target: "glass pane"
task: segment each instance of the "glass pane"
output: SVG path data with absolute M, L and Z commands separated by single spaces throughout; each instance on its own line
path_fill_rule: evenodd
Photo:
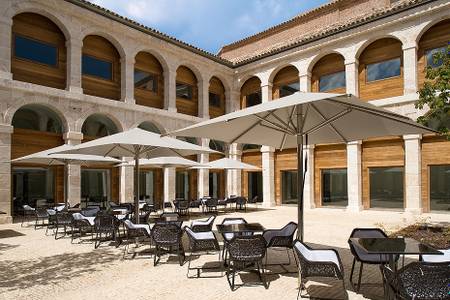
M 279 96 L 280 98 L 294 94 L 294 93 L 299 91 L 300 86 L 299 82 L 294 82 L 296 83 L 292 83 L 285 85 L 280 86 L 279 91 L 280 95 Z
M 213 93 L 210 92 L 209 95 L 209 104 L 210 106 L 219 107 L 220 109 L 221 105 L 221 99 L 220 95 Z
M 256 105 L 261 104 L 262 100 L 261 93 L 260 91 L 255 93 L 249 94 L 246 97 L 246 107 L 250 107 Z
M 370 192 L 370 207 L 379 208 L 403 208 L 403 185 L 404 179 L 403 175 L 404 171 L 404 167 L 383 167 L 379 168 L 369 168 Z
M 297 204 L 297 171 L 282 171 L 282 203 L 285 204 Z
M 81 170 L 81 191 L 82 201 L 87 202 L 87 205 L 105 205 L 104 201 L 108 200 L 109 196 L 109 170 L 97 170 L 92 169 L 88 170 Z
M 155 94 L 157 91 L 157 76 L 153 74 L 143 71 L 136 69 L 134 71 L 134 84 L 135 88 L 143 89 L 154 92 Z
M 186 84 L 180 83 L 176 83 L 176 96 L 177 98 L 188 99 L 192 99 L 192 86 Z
M 440 48 L 430 49 L 432 50 L 427 50 L 425 54 L 426 56 L 426 60 L 428 68 L 429 67 L 435 68 L 441 66 L 443 62 L 441 58 L 440 58 L 436 60 L 435 58 L 435 54 L 440 53 L 446 54 L 445 53 L 445 52 L 447 49 L 447 47 L 438 47 Z
M 176 198 L 188 200 L 189 198 L 189 173 L 185 171 L 179 171 L 177 172 L 176 173 Z
M 394 58 L 396 59 L 387 60 L 385 61 L 367 65 L 367 81 L 374 81 L 393 77 L 400 76 L 401 70 L 400 71 L 401 65 L 401 58 Z
M 112 62 L 102 60 L 83 54 L 82 59 L 82 74 L 87 75 L 103 78 L 101 79 L 112 80 Z
M 339 72 L 322 76 L 319 79 L 319 91 L 322 92 L 339 88 L 345 88 L 346 86 L 346 82 L 345 71 L 340 71 L 342 72 Z
M 57 66 L 57 47 L 52 45 L 35 40 L 20 36 L 15 35 L 14 54 L 16 57 L 48 65 L 53 67 Z
M 220 184 L 220 174 L 216 172 L 210 172 L 209 175 L 209 196 L 215 198 L 219 198 Z
M 342 169 L 326 169 L 322 170 L 322 206 L 348 206 L 347 180 L 347 168 Z
M 433 210 L 446 211 L 450 211 L 450 165 L 443 165 L 441 166 L 430 166 L 430 209 Z
M 263 196 L 262 181 L 262 172 L 249 172 L 248 175 L 248 199 L 254 199 L 256 196 L 258 202 L 262 202 L 263 201 L 262 194 Z
M 140 183 L 139 181 L 140 187 L 140 199 L 147 199 L 151 201 L 152 203 L 154 200 L 154 172 L 150 170 L 140 171 Z

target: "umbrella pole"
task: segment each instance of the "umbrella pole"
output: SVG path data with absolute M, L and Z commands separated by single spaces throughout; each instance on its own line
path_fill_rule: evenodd
M 68 162 L 64 162 L 64 199 L 65 207 L 67 210 L 68 206 Z
M 134 201 L 135 207 L 135 222 L 138 223 L 139 223 L 139 187 L 140 189 L 139 182 L 139 156 L 137 155 L 135 155 L 135 159 L 134 176 L 134 185 L 135 183 L 134 189 L 134 193 L 135 197 Z
M 297 187 L 298 209 L 298 223 L 297 238 L 302 242 L 304 238 L 304 222 L 303 187 L 304 186 L 303 181 L 303 137 L 302 133 L 303 129 L 303 122 L 302 105 L 298 105 L 296 110 L 297 124 L 297 137 L 296 135 L 297 141 Z

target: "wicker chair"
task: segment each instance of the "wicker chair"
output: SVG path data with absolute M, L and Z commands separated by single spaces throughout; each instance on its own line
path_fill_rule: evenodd
M 308 246 L 299 240 L 294 240 L 294 249 L 299 261 L 300 275 L 300 285 L 297 298 L 302 297 L 301 292 L 305 289 L 305 285 L 309 277 L 326 277 L 335 278 L 342 281 L 342 283 L 345 291 L 344 272 L 342 263 L 338 252 L 334 249 L 313 249 Z
M 48 226 L 49 214 L 46 208 L 37 208 L 35 211 L 35 223 L 34 228 L 37 229 L 37 227 L 42 226 Z
M 247 199 L 244 197 L 237 197 L 235 202 L 236 208 L 236 210 L 243 210 L 247 211 Z
M 189 215 L 190 201 L 188 200 L 178 200 L 176 206 L 176 210 L 179 214 L 181 216 L 185 216 Z
M 178 255 L 180 267 L 183 265 L 185 256 L 183 247 L 182 242 L 182 236 L 183 232 L 181 228 L 175 224 L 169 223 L 156 223 L 153 227 L 151 231 L 151 236 L 153 241 L 155 245 L 154 266 L 156 266 L 160 260 L 162 252 L 171 253 L 174 249 Z
M 21 226 L 23 226 L 25 220 L 27 220 L 27 221 L 32 217 L 36 215 L 36 209 L 32 207 L 29 205 L 26 204 L 22 206 L 22 219 Z
M 350 282 L 354 287 L 353 279 L 353 275 L 355 267 L 356 261 L 360 262 L 360 266 L 357 286 L 355 290 L 359 293 L 361 282 L 362 272 L 363 268 L 363 264 L 385 264 L 389 263 L 389 259 L 387 255 L 369 254 L 367 253 L 359 247 L 354 245 L 351 241 L 350 238 L 387 238 L 387 236 L 381 229 L 377 228 L 354 228 L 348 241 L 351 252 L 353 256 L 353 261 L 350 276 Z
M 219 262 L 220 260 L 220 248 L 217 240 L 215 234 L 211 231 L 195 232 L 189 227 L 185 227 L 185 230 L 189 239 L 189 248 L 190 254 L 188 258 L 188 262 L 187 277 L 190 278 L 189 272 L 192 270 L 197 270 L 197 278 L 201 277 L 200 276 L 201 270 L 205 270 L 218 269 L 213 267 L 197 267 L 191 268 L 191 263 L 192 257 L 194 253 L 207 252 L 207 253 L 212 251 L 219 253 Z
M 63 234 L 60 238 L 65 236 L 67 233 L 67 228 L 72 226 L 72 216 L 69 212 L 65 211 L 60 211 L 56 213 L 56 218 L 55 229 L 56 229 L 54 237 L 56 238 L 54 239 L 58 239 L 58 233 L 60 228 L 62 227 L 63 229 Z
M 217 213 L 218 211 L 218 200 L 215 198 L 210 198 L 208 199 L 207 199 L 205 204 L 206 212 L 211 213 Z
M 104 213 L 98 213 L 94 220 L 94 225 L 95 239 L 94 248 L 97 249 L 101 243 L 106 241 L 115 240 L 115 233 L 117 224 L 114 216 Z
M 230 257 L 227 271 L 226 273 L 228 282 L 232 291 L 235 291 L 235 279 L 236 271 L 243 271 L 248 269 L 251 267 L 256 268 L 261 281 L 266 289 L 269 287 L 265 279 L 263 264 L 262 262 L 266 252 L 266 243 L 262 235 L 253 235 L 251 236 L 237 236 L 228 243 L 228 249 Z
M 289 253 L 291 249 L 297 266 L 298 264 L 296 259 L 293 248 L 294 235 L 297 229 L 297 224 L 294 222 L 290 222 L 280 229 L 268 229 L 263 232 L 263 236 L 266 242 L 266 246 L 267 250 L 271 248 L 278 249 L 285 249 L 288 259 L 288 263 L 268 264 L 268 252 L 266 255 L 266 259 L 265 266 L 274 265 L 278 265 L 283 267 L 291 264 L 290 254 Z
M 123 223 L 125 227 L 125 233 L 126 231 L 125 239 L 128 243 L 125 245 L 123 257 L 127 254 L 131 254 L 128 251 L 130 243 L 134 242 L 138 243 L 137 242 L 141 237 L 143 240 L 147 240 L 151 241 L 151 230 L 149 225 L 147 224 L 135 224 L 130 221 L 132 220 L 124 219 Z
M 393 291 L 395 299 L 413 299 L 417 300 L 426 299 L 449 299 L 450 273 L 450 265 L 447 263 L 431 263 L 413 262 L 406 265 L 395 273 L 386 265 L 380 265 L 387 287 L 385 289 L 385 298 L 389 299 L 391 295 L 389 289 Z
M 90 234 L 92 239 L 93 235 L 93 224 L 90 223 L 87 218 L 80 213 L 76 213 L 72 214 L 72 221 L 71 228 L 72 226 L 71 242 L 72 244 L 77 235 L 77 233 L 81 243 L 81 241 L 83 234 Z
M 211 216 L 206 220 L 195 220 L 191 222 L 191 227 L 192 231 L 197 232 L 207 232 L 212 231 L 212 227 L 215 220 L 216 216 Z
M 224 243 L 224 245 L 222 249 L 222 256 L 224 260 L 225 261 L 226 261 L 227 255 L 227 246 L 230 241 L 236 236 L 240 234 L 232 233 L 223 233 L 222 235 Z M 224 218 L 221 224 L 222 225 L 242 224 L 246 224 L 248 222 L 243 218 Z

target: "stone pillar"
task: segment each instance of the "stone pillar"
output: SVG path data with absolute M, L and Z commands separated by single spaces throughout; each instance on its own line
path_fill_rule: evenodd
M 125 164 L 119 167 L 120 180 L 119 193 L 119 202 L 122 203 L 129 202 L 133 202 L 134 198 L 134 165 L 127 165 Z M 130 157 L 122 159 L 123 163 L 132 162 L 134 159 Z
M 266 207 L 272 207 L 276 205 L 275 200 L 275 183 L 274 185 L 275 177 L 274 156 L 275 148 L 267 146 L 261 146 L 262 159 L 263 193 L 263 205 Z
M 121 58 L 121 100 L 129 104 L 135 104 L 134 93 L 134 72 L 135 58 L 130 55 L 131 54 L 127 54 Z
M 13 127 L 9 125 L 4 124 L 0 124 L 0 211 L 3 212 L 0 216 L 0 224 L 12 222 L 12 214 L 13 206 L 12 208 L 11 179 L 11 135 L 13 131 Z
M 363 209 L 362 198 L 362 175 L 361 152 L 361 147 L 362 141 L 354 141 L 347 143 L 347 177 L 348 183 L 347 182 L 348 193 L 348 203 L 347 210 L 357 212 L 355 211 L 360 211 Z
M 403 135 L 405 146 L 405 211 L 415 214 L 420 214 L 422 211 L 421 184 L 421 135 Z
M 209 81 L 205 79 L 199 81 L 198 87 L 199 91 L 198 114 L 198 116 L 201 118 L 209 119 Z M 205 78 L 210 78 L 210 76 L 205 76 Z
M 81 202 L 81 168 L 80 164 L 69 164 L 67 172 L 68 177 L 64 180 L 67 180 L 67 195 L 68 203 L 72 206 Z M 77 132 L 67 131 L 64 135 L 65 144 L 70 145 L 76 145 L 80 144 L 83 138 L 83 134 L 81 132 Z
M 403 46 L 403 62 L 404 90 L 404 94 L 416 94 L 418 90 L 417 63 L 417 44 L 407 45 Z
M 176 169 L 174 168 L 164 168 L 164 203 L 168 203 L 171 201 L 175 200 L 176 196 Z
M 299 80 L 300 86 L 299 91 L 302 92 L 310 92 L 311 90 L 311 72 L 302 72 L 300 73 L 299 74 Z
M 230 92 L 230 96 L 227 98 L 226 109 L 226 113 L 228 113 L 236 111 L 240 109 L 240 91 L 238 90 L 234 90 Z
M 306 145 L 303 151 L 304 157 L 307 157 L 307 161 L 306 168 L 307 171 L 305 175 L 304 192 L 304 209 L 311 209 L 315 208 L 314 181 L 314 151 L 315 145 Z
M 204 196 L 209 196 L 209 169 L 198 169 L 198 181 L 197 179 L 198 188 L 197 197 L 200 198 Z M 199 163 L 203 164 L 207 164 L 209 161 L 209 154 L 205 153 L 201 154 L 198 154 L 198 159 Z M 201 139 L 201 146 L 206 147 L 210 146 L 209 145 L 209 139 L 205 138 Z
M 82 50 L 83 44 L 82 40 L 74 37 L 72 39 L 66 41 L 67 55 L 67 90 L 76 93 L 83 93 L 82 84 Z
M 357 59 L 353 59 L 351 60 L 346 60 L 345 62 L 345 66 L 346 88 L 346 92 L 347 94 L 351 94 L 358 97 L 359 93 L 358 70 L 359 63 Z
M 12 19 L 2 17 L 0 20 L 0 38 L 3 42 L 0 45 L 0 79 L 12 79 L 11 66 L 11 43 L 12 37 L 11 39 L 12 25 Z
M 268 83 L 263 84 L 262 82 L 261 87 L 262 99 L 262 103 L 264 103 L 272 100 L 272 84 Z
M 165 109 L 171 112 L 177 112 L 176 103 L 176 70 L 177 70 L 176 66 L 169 66 L 169 68 L 165 70 L 164 71 L 164 109 Z

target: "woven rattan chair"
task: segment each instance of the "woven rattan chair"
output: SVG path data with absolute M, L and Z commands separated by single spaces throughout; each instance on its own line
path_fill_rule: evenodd
M 29 205 L 26 204 L 22 206 L 22 218 L 21 225 L 22 227 L 26 219 L 28 222 L 30 219 L 31 218 L 36 215 L 36 209 L 32 207 Z
M 65 211 L 60 211 L 56 213 L 55 233 L 54 237 L 56 238 L 54 239 L 58 239 L 58 233 L 61 228 L 63 229 L 63 234 L 60 238 L 66 236 L 67 232 L 67 230 L 70 226 L 71 229 L 72 221 L 72 216 L 69 212 Z
M 41 226 L 48 226 L 49 214 L 46 208 L 37 208 L 35 211 L 35 223 L 34 228 L 37 229 L 37 227 Z
M 243 210 L 247 211 L 247 199 L 244 197 L 237 197 L 235 202 L 236 208 L 236 210 Z
M 94 220 L 94 225 L 95 239 L 94 248 L 97 249 L 101 243 L 112 240 L 115 240 L 115 233 L 117 224 L 116 223 L 116 219 L 111 215 L 104 213 L 98 213 Z
M 216 216 L 210 216 L 208 219 L 204 220 L 195 220 L 191 222 L 191 227 L 192 231 L 197 232 L 207 232 L 212 231 L 213 224 L 216 218 Z
M 190 201 L 188 200 L 179 200 L 178 202 L 177 200 L 176 211 L 178 212 L 180 216 L 185 216 L 189 215 Z
M 80 213 L 76 213 L 72 214 L 72 222 L 71 226 L 72 228 L 71 239 L 71 243 L 73 243 L 74 239 L 78 237 L 79 237 L 81 243 L 82 236 L 86 234 L 90 234 L 92 240 L 92 238 L 94 233 L 93 230 L 94 228 L 92 223 L 87 219 L 89 218 L 84 216 Z
M 186 233 L 189 239 L 189 248 L 190 254 L 188 258 L 188 263 L 187 278 L 193 278 L 188 274 L 192 270 L 196 270 L 198 278 L 202 270 L 219 269 L 216 267 L 197 267 L 191 268 L 191 263 L 193 255 L 203 252 L 209 253 L 210 252 L 219 252 L 219 262 L 220 260 L 220 248 L 216 237 L 213 231 L 209 231 L 197 232 L 193 231 L 190 227 L 185 227 Z
M 342 263 L 338 252 L 334 249 L 313 249 L 297 239 L 294 243 L 294 249 L 299 262 L 300 274 L 300 285 L 297 298 L 302 297 L 301 293 L 305 288 L 306 283 L 310 277 L 324 277 L 335 278 L 342 281 L 342 283 L 345 291 L 344 272 Z
M 218 200 L 215 198 L 210 198 L 206 200 L 205 206 L 206 212 L 211 213 L 217 213 L 218 211 Z
M 123 256 L 124 258 L 126 254 L 130 254 L 128 250 L 129 250 L 129 245 L 134 242 L 137 243 L 139 239 L 148 240 L 150 244 L 151 242 L 151 230 L 149 225 L 147 224 L 135 224 L 130 221 L 132 220 L 124 219 L 123 223 L 125 227 L 125 239 L 127 243 L 126 243 Z
M 155 266 L 157 265 L 163 252 L 167 253 L 176 252 L 178 256 L 180 266 L 183 266 L 185 256 L 183 247 L 182 242 L 182 236 L 183 232 L 180 226 L 172 223 L 156 223 L 153 227 L 151 231 L 151 235 L 153 242 L 155 246 L 154 265 Z
M 288 262 L 286 263 L 268 264 L 268 252 L 266 255 L 266 260 L 265 265 L 267 266 L 274 265 L 278 265 L 283 267 L 291 265 L 290 252 L 294 253 L 293 254 L 294 258 L 297 266 L 297 263 L 293 248 L 294 235 L 297 229 L 297 224 L 294 222 L 290 222 L 280 229 L 268 229 L 263 232 L 263 236 L 266 242 L 266 246 L 267 250 L 272 249 L 276 250 L 277 249 L 285 250 L 288 258 Z
M 355 290 L 359 292 L 361 284 L 361 280 L 363 267 L 363 264 L 373 264 L 377 265 L 389 263 L 389 259 L 387 255 L 369 254 L 367 253 L 359 247 L 354 245 L 351 241 L 350 238 L 387 238 L 387 236 L 381 229 L 377 228 L 354 228 L 348 241 L 351 252 L 353 256 L 353 261 L 350 276 L 350 282 L 354 287 L 353 279 L 353 275 L 355 267 L 356 261 L 360 262 L 360 266 L 357 286 Z
M 224 260 L 225 261 L 226 261 L 227 255 L 227 246 L 230 241 L 236 236 L 238 235 L 242 235 L 244 234 L 230 233 L 223 233 L 222 235 L 224 244 L 222 250 L 222 256 Z M 243 218 L 224 218 L 221 224 L 222 225 L 242 224 L 246 224 L 248 222 Z
M 244 271 L 250 268 L 256 268 L 261 281 L 266 289 L 269 287 L 265 279 L 263 264 L 262 262 L 266 252 L 266 243 L 262 235 L 253 235 L 251 236 L 235 236 L 228 244 L 229 262 L 226 274 L 228 282 L 232 291 L 235 291 L 235 281 L 236 271 Z

